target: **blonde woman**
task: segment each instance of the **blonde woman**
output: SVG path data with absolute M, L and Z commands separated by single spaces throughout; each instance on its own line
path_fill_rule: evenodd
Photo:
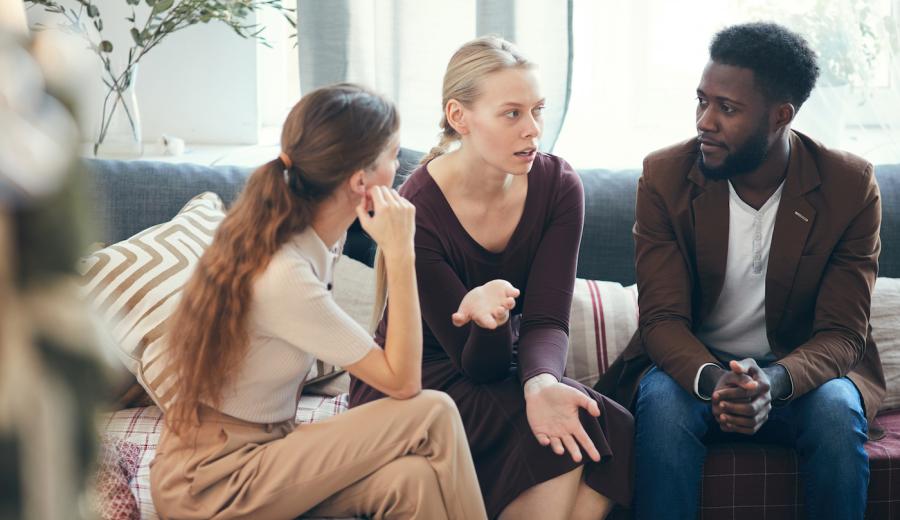
M 544 102 L 532 65 L 508 42 L 490 36 L 464 44 L 451 59 L 444 77 L 442 139 L 403 186 L 400 193 L 416 206 L 416 269 L 424 323 L 423 386 L 445 391 L 456 401 L 463 419 L 489 518 L 604 518 L 614 503 L 629 504 L 631 497 L 633 419 L 626 410 L 587 387 L 563 377 L 567 349 L 568 315 L 572 296 L 583 218 L 583 190 L 578 176 L 563 159 L 538 152 Z M 356 378 L 351 387 L 351 407 L 382 397 L 379 390 Z M 389 305 L 375 338 L 381 344 L 398 317 Z
M 162 518 L 294 518 L 307 512 L 319 516 L 371 515 L 375 518 L 477 519 L 486 516 L 456 405 L 443 393 L 421 390 L 421 324 L 414 269 L 414 207 L 391 189 L 398 150 L 398 119 L 394 105 L 378 95 L 351 84 L 318 89 L 302 98 L 287 118 L 282 135 L 282 154 L 253 173 L 240 197 L 225 218 L 187 287 L 174 320 L 167 361 L 179 384 L 151 470 L 151 494 Z M 337 306 L 331 294 L 333 270 L 348 228 L 356 218 L 383 250 L 394 322 L 386 331 L 383 349 L 376 347 L 371 336 Z M 295 426 L 293 420 L 302 383 L 316 357 L 346 367 L 350 373 L 390 396 L 319 423 Z

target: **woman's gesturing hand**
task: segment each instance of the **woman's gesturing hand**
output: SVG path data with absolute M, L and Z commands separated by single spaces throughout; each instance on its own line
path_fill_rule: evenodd
M 532 385 L 526 382 L 526 415 L 533 433 L 541 445 L 548 446 L 558 455 L 563 455 L 567 450 L 575 462 L 582 462 L 582 448 L 591 460 L 600 461 L 600 455 L 594 444 L 584 429 L 579 418 L 579 408 L 583 408 L 591 415 L 596 417 L 600 415 L 599 407 L 596 402 L 585 394 L 565 384 L 559 382 L 553 381 Z
M 460 327 L 472 321 L 482 328 L 489 329 L 494 329 L 502 325 L 508 320 L 510 311 L 515 307 L 515 298 L 519 296 L 519 290 L 506 281 L 497 279 L 486 283 L 469 291 L 461 302 L 457 311 L 451 317 L 454 325 Z

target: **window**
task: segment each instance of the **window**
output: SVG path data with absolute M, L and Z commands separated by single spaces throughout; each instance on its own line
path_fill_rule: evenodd
M 898 0 L 796 0 L 790 3 L 777 0 L 731 0 L 726 2 L 643 0 L 628 2 L 598 2 L 591 0 L 574 0 L 574 48 L 572 97 L 555 151 L 577 167 L 636 168 L 648 152 L 694 136 L 694 92 L 708 54 L 708 45 L 715 32 L 730 24 L 763 19 L 774 20 L 802 33 L 821 56 L 819 65 L 826 69 L 810 100 L 800 110 L 794 127 L 831 146 L 857 153 L 874 162 L 896 162 L 900 157 L 900 45 L 898 41 Z
M 295 29 L 286 22 L 281 14 L 270 9 L 259 10 L 257 23 L 266 28 L 263 34 L 269 46 L 259 43 L 257 53 L 257 68 L 258 100 L 260 119 L 260 129 L 259 144 L 264 145 L 277 144 L 280 138 L 280 130 L 288 113 L 300 96 L 299 63 L 296 44 Z M 282 5 L 296 10 L 297 0 L 282 0 Z

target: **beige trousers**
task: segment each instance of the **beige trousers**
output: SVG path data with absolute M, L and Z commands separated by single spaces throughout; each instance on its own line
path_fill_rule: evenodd
M 200 427 L 186 428 L 180 437 L 164 429 L 151 470 L 151 492 L 156 509 L 162 518 L 216 518 L 291 519 L 302 514 L 318 516 L 344 516 L 369 515 L 376 519 L 485 519 L 485 511 L 465 433 L 454 402 L 444 393 L 428 390 L 409 400 L 380 399 L 318 423 L 295 426 L 290 422 L 266 425 L 243 421 L 204 407 L 200 412 Z

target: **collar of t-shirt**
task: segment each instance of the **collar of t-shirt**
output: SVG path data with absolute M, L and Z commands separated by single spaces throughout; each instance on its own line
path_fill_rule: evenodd
M 301 256 L 308 260 L 317 278 L 330 286 L 332 282 L 331 278 L 334 265 L 340 257 L 346 237 L 346 233 L 334 244 L 329 247 L 321 239 L 312 226 L 308 226 L 305 230 L 295 235 L 290 241 Z

